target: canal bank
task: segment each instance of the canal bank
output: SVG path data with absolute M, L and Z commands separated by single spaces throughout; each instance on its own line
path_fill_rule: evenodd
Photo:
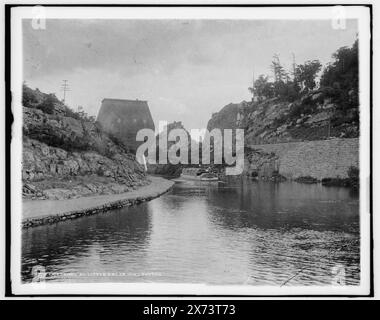
M 43 266 L 48 274 L 45 282 L 66 283 L 183 283 L 219 285 L 281 286 L 314 285 L 331 285 L 333 268 L 337 265 L 344 266 L 346 285 L 360 285 L 360 224 L 358 195 L 345 188 L 325 187 L 320 184 L 301 184 L 293 182 L 275 183 L 245 179 L 241 179 L 221 184 L 186 181 L 177 182 L 169 192 L 153 200 L 139 205 L 110 210 L 104 213 L 71 220 L 64 223 L 48 224 L 34 228 L 22 229 L 22 279 L 26 282 L 33 281 L 33 267 Z
M 25 228 L 77 218 L 127 206 L 135 205 L 156 198 L 170 190 L 174 182 L 163 178 L 150 176 L 151 184 L 141 187 L 136 190 L 130 192 L 118 194 L 83 197 L 75 199 L 59 200 L 29 200 L 23 201 L 23 209 L 22 226 Z

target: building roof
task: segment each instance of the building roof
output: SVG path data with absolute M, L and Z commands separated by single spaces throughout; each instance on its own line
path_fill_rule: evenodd
M 107 102 L 107 101 L 111 102 L 113 101 L 117 102 L 134 103 L 147 103 L 147 101 L 145 100 L 133 99 L 135 100 L 131 99 L 117 99 L 109 98 L 105 98 L 101 101 L 103 102 Z

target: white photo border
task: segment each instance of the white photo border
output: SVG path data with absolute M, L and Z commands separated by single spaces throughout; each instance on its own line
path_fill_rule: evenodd
M 198 284 L 140 283 L 40 283 L 24 284 L 21 280 L 21 245 L 22 193 L 21 165 L 22 161 L 22 108 L 21 101 L 23 77 L 22 68 L 22 19 L 33 18 L 32 6 L 13 7 L 11 11 L 11 75 L 12 109 L 14 120 L 12 127 L 11 156 L 11 270 L 12 295 L 140 295 L 149 296 L 160 295 L 164 296 L 179 295 L 191 296 L 195 295 L 212 296 L 349 296 L 365 296 L 370 294 L 371 286 L 371 239 L 370 166 L 370 119 L 371 101 L 370 97 L 371 79 L 370 41 L 371 33 L 370 25 L 371 21 L 369 6 L 361 5 L 344 7 L 347 19 L 358 19 L 360 99 L 360 246 L 360 285 L 335 287 L 331 286 L 296 286 L 286 287 L 264 286 L 217 286 Z M 308 20 L 333 19 L 333 6 L 320 6 L 316 6 L 264 7 L 260 6 L 196 7 L 149 7 L 125 6 L 79 7 L 63 6 L 45 7 L 47 19 L 233 19 Z

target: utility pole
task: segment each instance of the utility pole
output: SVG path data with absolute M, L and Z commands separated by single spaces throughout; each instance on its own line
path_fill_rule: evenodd
M 272 66 L 274 79 L 274 82 L 277 82 L 278 81 L 277 77 L 278 73 L 277 70 L 278 72 L 278 56 L 279 55 L 275 54 L 273 56 Z
M 69 85 L 68 84 L 68 80 L 63 80 L 63 82 L 61 86 L 61 91 L 63 91 L 63 103 L 65 103 L 66 97 L 66 92 L 69 91 L 70 91 Z
M 292 53 L 293 65 L 292 63 L 293 73 L 293 81 L 295 81 L 296 75 L 296 66 L 295 55 L 296 54 Z
M 255 97 L 255 80 L 254 71 L 253 69 L 253 73 L 252 86 L 252 101 L 254 101 Z

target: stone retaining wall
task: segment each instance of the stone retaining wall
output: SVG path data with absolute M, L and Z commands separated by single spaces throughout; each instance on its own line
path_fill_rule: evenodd
M 313 141 L 295 142 L 274 144 L 254 145 L 248 146 L 252 149 L 262 152 L 267 155 L 273 153 L 276 159 L 276 165 L 280 174 L 290 179 L 294 179 L 300 177 L 310 176 L 319 180 L 326 178 L 348 178 L 347 172 L 350 166 L 359 167 L 359 138 L 353 138 L 351 139 L 334 139 Z

